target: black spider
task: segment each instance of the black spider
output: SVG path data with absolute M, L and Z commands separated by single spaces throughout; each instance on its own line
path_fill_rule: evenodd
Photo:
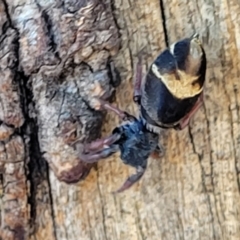
M 134 93 L 133 100 L 139 105 L 140 115 L 138 119 L 131 115 L 111 105 L 110 103 L 97 99 L 98 105 L 104 109 L 113 111 L 120 116 L 122 120 L 127 120 L 127 123 L 114 129 L 112 135 L 106 138 L 100 139 L 86 145 L 79 154 L 81 159 L 86 162 L 95 162 L 108 157 L 117 151 L 121 151 L 121 158 L 123 162 L 136 168 L 137 173 L 129 177 L 123 185 L 117 192 L 120 192 L 130 187 L 142 177 L 147 166 L 147 160 L 152 153 L 161 151 L 161 147 L 158 144 L 160 128 L 172 128 L 180 130 L 187 126 L 192 117 L 200 107 L 203 101 L 203 86 L 205 81 L 206 67 L 206 55 L 196 33 L 192 37 L 181 40 L 173 44 L 167 49 L 160 54 L 152 64 L 145 78 L 142 78 L 142 74 L 141 63 L 138 64 L 136 78 L 134 86 Z

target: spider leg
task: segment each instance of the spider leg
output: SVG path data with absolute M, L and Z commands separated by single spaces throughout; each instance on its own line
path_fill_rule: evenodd
M 162 145 L 158 144 L 158 145 L 154 151 L 152 152 L 151 157 L 155 159 L 159 159 L 159 158 L 164 156 L 165 152 L 165 151 Z
M 97 152 L 94 152 L 84 153 L 84 151 L 80 151 L 79 156 L 80 159 L 84 162 L 89 163 L 93 163 L 97 162 L 102 159 L 106 158 L 110 156 L 119 150 L 119 149 L 118 145 L 112 145 L 108 147 L 101 150 Z
M 103 149 L 105 145 L 106 146 L 107 144 L 107 146 L 111 145 L 120 139 L 121 135 L 119 134 L 114 134 L 110 136 L 104 138 L 98 139 L 90 143 L 87 143 L 84 147 L 84 152 L 94 151 Z
M 185 128 L 189 123 L 194 114 L 197 112 L 202 105 L 203 103 L 203 92 L 199 97 L 197 101 L 191 111 L 182 119 L 181 120 L 177 126 L 176 128 L 177 130 L 181 130 Z
M 133 101 L 138 104 L 140 104 L 141 95 L 141 91 L 142 75 L 142 61 L 140 56 L 139 59 L 139 60 L 136 67 L 136 75 L 134 81 L 134 88 Z
M 126 112 L 119 109 L 119 108 L 112 105 L 108 102 L 101 99 L 98 99 L 99 102 L 102 108 L 106 109 L 104 110 L 109 110 L 113 112 L 117 115 L 124 121 L 129 120 L 131 121 L 137 119 L 134 116 Z
M 138 181 L 140 180 L 144 173 L 146 169 L 144 166 L 144 168 L 140 166 L 138 166 L 136 170 L 136 174 L 134 174 L 128 177 L 126 181 L 125 180 L 124 184 L 116 191 L 112 193 L 119 193 L 124 191 L 128 189 Z

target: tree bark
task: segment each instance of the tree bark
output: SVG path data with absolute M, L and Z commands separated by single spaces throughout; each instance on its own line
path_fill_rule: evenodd
M 61 0 L 54 1 L 34 0 L 0 0 L 0 152 L 0 191 L 1 195 L 0 208 L 0 239 L 62 240 L 89 239 L 103 240 L 134 239 L 168 240 L 177 239 L 240 239 L 240 181 L 239 177 L 240 163 L 240 114 L 239 110 L 240 96 L 239 66 L 240 58 L 240 22 L 238 18 L 240 7 L 238 1 L 216 0 L 185 1 L 153 0 L 138 1 L 128 0 L 83 0 L 79 1 Z M 112 114 L 94 110 L 94 96 L 101 96 L 107 99 L 114 97 L 114 103 L 128 112 L 138 115 L 138 110 L 132 99 L 132 82 L 138 53 L 142 51 L 145 71 L 157 55 L 166 47 L 175 41 L 193 34 L 195 31 L 200 34 L 207 55 L 208 65 L 203 107 L 194 117 L 187 128 L 178 132 L 174 130 L 164 131 L 160 139 L 165 148 L 165 155 L 157 160 L 149 159 L 148 169 L 141 181 L 126 192 L 116 195 L 112 194 L 134 170 L 123 164 L 117 154 L 110 158 L 95 165 L 85 165 L 79 159 L 77 150 L 70 144 L 77 139 L 85 143 L 111 133 L 112 129 L 120 123 L 119 119 Z M 75 184 L 67 184 L 62 179 Z

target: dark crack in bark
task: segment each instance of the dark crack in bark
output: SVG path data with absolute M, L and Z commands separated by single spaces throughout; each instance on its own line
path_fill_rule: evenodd
M 33 99 L 33 95 L 32 88 L 30 78 L 25 76 L 23 72 L 18 72 L 20 87 L 20 91 L 21 101 L 25 119 L 26 119 L 25 123 L 21 129 L 21 135 L 25 138 L 26 150 L 27 155 L 29 159 L 26 164 L 27 164 L 27 170 L 26 172 L 27 178 L 30 184 L 30 192 L 28 198 L 28 202 L 30 205 L 30 221 L 29 223 L 31 231 L 30 234 L 33 235 L 35 234 L 37 226 L 36 222 L 37 214 L 37 197 L 38 191 L 44 181 L 47 181 L 49 189 L 51 186 L 48 177 L 48 172 L 47 163 L 43 157 L 40 148 L 38 136 L 39 129 L 37 120 L 36 116 L 35 103 Z M 44 196 L 49 198 L 51 210 L 53 207 L 51 201 L 51 191 L 49 190 L 49 196 Z M 54 215 L 52 215 L 53 225 L 54 223 Z
M 211 179 L 211 184 L 213 189 L 213 193 L 214 205 L 215 209 L 217 209 L 217 205 L 216 194 L 213 174 L 213 161 L 212 152 L 210 152 L 209 155 L 211 171 L 210 173 Z M 205 105 L 203 101 L 203 106 L 205 118 L 206 119 L 207 131 L 208 136 L 211 136 L 210 129 L 210 125 L 209 120 L 207 116 L 207 110 Z M 221 226 L 220 220 L 219 217 L 219 213 L 220 212 L 216 211 L 216 214 L 218 225 Z M 208 144 L 211 146 L 211 142 L 209 138 Z M 214 236 L 216 237 L 216 232 L 214 228 Z M 222 232 L 222 229 L 220 228 L 220 232 Z M 214 225 L 212 226 L 214 227 Z
M 161 13 L 162 21 L 163 30 L 164 34 L 165 42 L 166 46 L 169 47 L 169 43 L 168 34 L 166 20 L 165 12 L 164 7 L 164 3 L 163 1 L 165 0 L 159 0 Z
M 198 160 L 201 170 L 201 174 L 203 190 L 205 195 L 207 199 L 207 206 L 209 210 L 212 220 L 211 225 L 213 233 L 214 240 L 215 238 L 216 240 L 216 235 L 214 227 L 214 216 L 212 208 L 212 206 L 209 194 L 207 190 L 206 184 L 205 182 L 206 174 L 204 168 L 202 164 L 202 158 L 203 156 L 197 152 L 195 144 L 193 135 L 191 131 L 191 127 L 189 125 L 188 130 L 190 139 L 193 149 L 194 154 L 196 154 L 198 158 Z M 212 176 L 212 173 L 211 174 Z
M 240 174 L 240 164 L 237 160 L 237 153 L 235 148 L 239 147 L 237 146 L 240 136 L 240 135 L 239 135 L 236 140 L 237 143 L 236 146 L 234 141 L 234 147 L 235 163 L 235 167 L 237 174 L 237 178 L 238 190 L 240 194 L 240 179 L 238 175 Z M 237 111 L 237 118 L 238 116 L 237 120 L 240 125 L 240 113 L 239 108 L 240 108 L 238 104 L 237 98 L 237 94 L 239 94 L 239 92 L 235 87 L 234 85 L 234 93 L 236 105 Z M 233 124 L 231 125 L 232 127 L 232 132 L 233 130 Z M 232 134 L 233 136 L 233 131 Z

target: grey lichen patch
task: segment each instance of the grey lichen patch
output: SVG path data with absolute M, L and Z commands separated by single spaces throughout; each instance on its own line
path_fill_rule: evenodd
M 50 83 L 41 76 L 37 76 L 32 80 L 33 92 L 36 97 L 34 100 L 36 104 L 35 106 L 38 117 L 38 122 L 40 129 L 39 135 L 41 151 L 46 152 L 45 157 L 52 167 L 58 177 L 62 180 L 61 173 L 63 171 L 65 172 L 79 164 L 78 153 L 70 144 L 78 139 L 81 142 L 87 142 L 99 137 L 100 137 L 103 114 L 94 110 L 90 107 L 92 91 L 94 94 L 94 86 L 102 81 L 95 81 L 94 74 L 89 73 L 89 81 L 87 85 L 84 81 L 78 80 L 75 74 L 79 72 L 77 70 L 74 74 L 66 76 L 63 82 L 58 83 L 54 82 Z M 86 165 L 82 164 L 79 168 L 79 171 L 88 170 L 90 165 Z M 85 175 L 85 173 L 74 173 L 78 176 Z M 81 69 L 83 70 L 85 66 Z
M 34 103 L 28 113 L 32 117 L 36 119 L 39 127 L 39 138 L 40 148 L 55 173 L 60 180 L 71 182 L 85 177 L 92 165 L 86 165 L 80 162 L 77 151 L 72 144 L 74 141 L 87 142 L 100 137 L 104 113 L 94 110 L 94 97 L 109 98 L 114 92 L 113 82 L 109 73 L 109 63 L 112 56 L 119 50 L 119 34 L 114 22 L 109 4 L 96 0 L 74 3 L 66 1 L 61 4 L 51 2 L 47 5 L 45 1 L 36 1 L 22 5 L 12 2 L 9 7 L 12 13 L 12 20 L 19 33 L 19 62 L 25 76 L 30 76 L 29 81 Z M 70 179 L 66 179 L 67 175 Z
M 105 49 L 109 52 L 109 56 L 117 51 L 119 47 L 118 31 L 115 25 L 108 5 L 101 3 L 97 0 L 76 4 L 71 4 L 67 1 L 61 5 L 56 3 L 47 5 L 41 1 L 37 1 L 28 4 L 20 5 L 16 1 L 11 4 L 13 22 L 19 31 L 20 54 L 21 64 L 26 75 L 28 75 L 39 70 L 46 73 L 48 70 L 57 76 L 59 73 L 56 69 L 56 65 L 60 65 L 57 70 L 62 70 L 66 61 L 79 51 L 82 52 L 86 49 L 92 48 L 93 52 L 98 52 Z M 69 5 L 74 5 L 74 13 L 67 11 L 71 7 Z M 81 60 L 84 61 L 84 53 Z

